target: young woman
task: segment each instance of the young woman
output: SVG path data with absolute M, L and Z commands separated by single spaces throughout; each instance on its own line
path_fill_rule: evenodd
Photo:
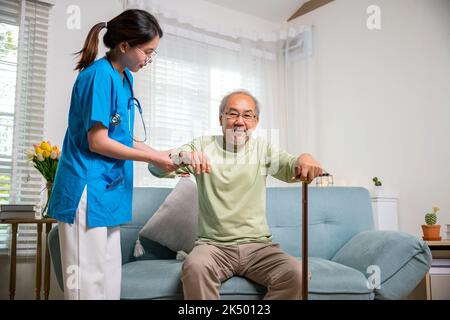
M 167 172 L 176 168 L 169 156 L 169 152 L 158 152 L 134 137 L 134 123 L 135 109 L 141 112 L 140 106 L 134 96 L 132 87 L 133 79 L 130 71 L 136 72 L 152 61 L 163 33 L 155 17 L 143 10 L 127 10 L 110 21 L 98 23 L 89 32 L 75 69 L 79 71 L 72 93 L 68 125 L 60 158 L 49 207 L 49 214 L 59 221 L 59 231 L 64 284 L 64 294 L 66 299 L 119 299 L 121 284 L 121 254 L 119 225 L 130 221 L 132 217 L 131 210 L 133 179 L 133 160 L 151 163 Z M 110 49 L 106 56 L 95 61 L 97 55 L 99 33 L 103 28 L 107 29 L 102 41 Z M 138 119 L 143 123 L 142 114 L 138 115 Z

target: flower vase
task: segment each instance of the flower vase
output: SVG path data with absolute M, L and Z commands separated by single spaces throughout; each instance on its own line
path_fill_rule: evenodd
M 374 193 L 375 197 L 379 197 L 383 196 L 384 192 L 384 187 L 382 186 L 375 186 L 374 189 Z
M 43 209 L 41 215 L 42 218 L 44 219 L 49 217 L 47 213 L 48 211 L 48 207 L 51 196 L 52 188 L 53 184 L 54 183 L 50 181 L 46 183 L 47 197 L 44 208 Z

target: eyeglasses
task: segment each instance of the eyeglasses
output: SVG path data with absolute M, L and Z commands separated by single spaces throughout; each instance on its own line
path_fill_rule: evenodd
M 229 120 L 236 120 L 240 117 L 242 117 L 244 121 L 250 122 L 248 121 L 253 121 L 257 116 L 252 113 L 245 113 L 241 115 L 241 114 L 237 112 L 232 111 L 230 112 L 223 112 L 223 114 L 227 116 L 225 117 Z
M 152 52 L 149 55 L 147 54 L 141 49 L 137 47 L 133 47 L 136 49 L 140 52 L 145 55 L 146 59 L 144 63 L 146 66 L 149 62 L 150 63 L 153 61 L 157 54 L 157 51 L 153 49 L 152 48 Z

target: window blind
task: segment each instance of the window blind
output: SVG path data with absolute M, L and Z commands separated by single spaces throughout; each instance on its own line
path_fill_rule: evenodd
M 46 2 L 26 0 L 0 0 L 0 33 L 1 37 L 0 50 L 0 144 L 0 203 L 39 204 L 44 184 L 42 177 L 26 159 L 25 151 L 43 139 L 47 50 L 48 24 L 50 5 Z M 18 232 L 17 255 L 29 255 L 35 252 L 36 225 L 21 225 Z M 10 240 L 10 231 L 8 225 L 0 225 L 0 250 L 7 252 Z
M 215 39 L 208 37 L 207 41 L 201 37 L 190 37 L 183 35 L 166 33 L 158 49 L 158 55 L 154 62 L 147 68 L 135 74 L 135 91 L 142 103 L 145 122 L 149 128 L 147 144 L 159 150 L 168 150 L 182 145 L 201 135 L 221 134 L 221 128 L 219 124 L 219 104 L 224 95 L 234 89 L 245 88 L 259 97 L 263 79 L 258 69 L 261 64 L 274 62 L 264 61 L 263 57 L 251 56 L 252 61 L 243 68 L 243 63 L 238 44 L 227 42 L 225 47 L 222 39 Z M 149 173 L 146 164 L 135 162 L 135 186 L 174 186 L 177 180 L 155 178 Z M 140 120 L 137 113 L 135 129 L 139 136 L 144 136 L 140 130 Z

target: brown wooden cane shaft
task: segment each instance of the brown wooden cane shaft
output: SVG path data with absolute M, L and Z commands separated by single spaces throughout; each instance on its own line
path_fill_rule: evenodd
M 303 181 L 302 186 L 302 245 L 302 300 L 308 300 L 308 183 Z

